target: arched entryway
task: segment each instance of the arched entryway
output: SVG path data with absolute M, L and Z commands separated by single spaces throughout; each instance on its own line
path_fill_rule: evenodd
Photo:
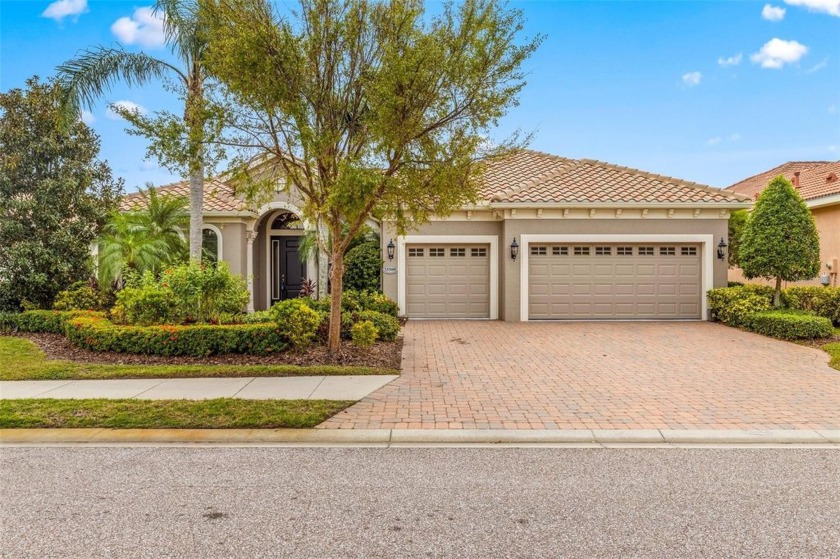
M 301 241 L 305 232 L 303 223 L 299 216 L 292 211 L 281 209 L 273 212 L 266 217 L 266 252 L 265 261 L 269 267 L 265 277 L 268 281 L 266 298 L 269 307 L 276 302 L 290 298 L 295 298 L 299 296 L 301 289 L 308 276 L 306 259 L 301 258 Z

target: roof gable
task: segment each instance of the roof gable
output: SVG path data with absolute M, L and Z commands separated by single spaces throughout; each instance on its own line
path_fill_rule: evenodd
M 204 180 L 204 196 L 203 213 L 235 212 L 247 209 L 244 201 L 236 197 L 234 190 L 230 185 L 214 178 Z M 188 180 L 168 185 L 157 187 L 156 190 L 159 194 L 181 196 L 188 198 L 190 193 Z M 141 192 L 124 195 L 119 206 L 121 211 L 127 211 L 142 205 L 143 196 Z

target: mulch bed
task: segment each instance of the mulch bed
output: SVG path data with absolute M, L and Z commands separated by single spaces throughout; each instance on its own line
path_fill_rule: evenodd
M 330 355 L 324 345 L 315 345 L 305 352 L 299 353 L 290 351 L 271 355 L 254 355 L 230 354 L 200 357 L 147 355 L 112 352 L 97 352 L 80 349 L 72 345 L 63 335 L 46 333 L 17 334 L 34 342 L 46 355 L 48 359 L 105 364 L 148 365 L 297 365 L 306 366 L 329 365 L 348 365 L 383 368 L 400 369 L 403 340 L 400 336 L 395 342 L 380 342 L 369 348 L 358 348 L 345 341 L 336 355 Z
M 840 335 L 835 334 L 827 338 L 822 338 L 811 340 L 802 340 L 799 342 L 803 345 L 820 349 L 824 345 L 832 343 L 840 343 Z

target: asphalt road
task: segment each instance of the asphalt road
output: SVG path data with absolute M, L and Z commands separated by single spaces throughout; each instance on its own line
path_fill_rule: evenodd
M 396 449 L 320 448 L 75 448 L 0 448 L 0 541 L 3 557 L 558 557 L 840 557 L 840 451 L 809 449 L 756 450 L 666 449 Z

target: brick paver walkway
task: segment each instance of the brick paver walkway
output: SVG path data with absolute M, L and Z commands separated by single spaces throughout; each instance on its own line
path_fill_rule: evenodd
M 379 428 L 688 429 L 840 429 L 840 372 L 828 367 L 825 352 L 705 322 L 541 323 L 509 323 L 494 321 L 409 321 L 406 326 L 402 376 L 320 426 L 328 428 Z

